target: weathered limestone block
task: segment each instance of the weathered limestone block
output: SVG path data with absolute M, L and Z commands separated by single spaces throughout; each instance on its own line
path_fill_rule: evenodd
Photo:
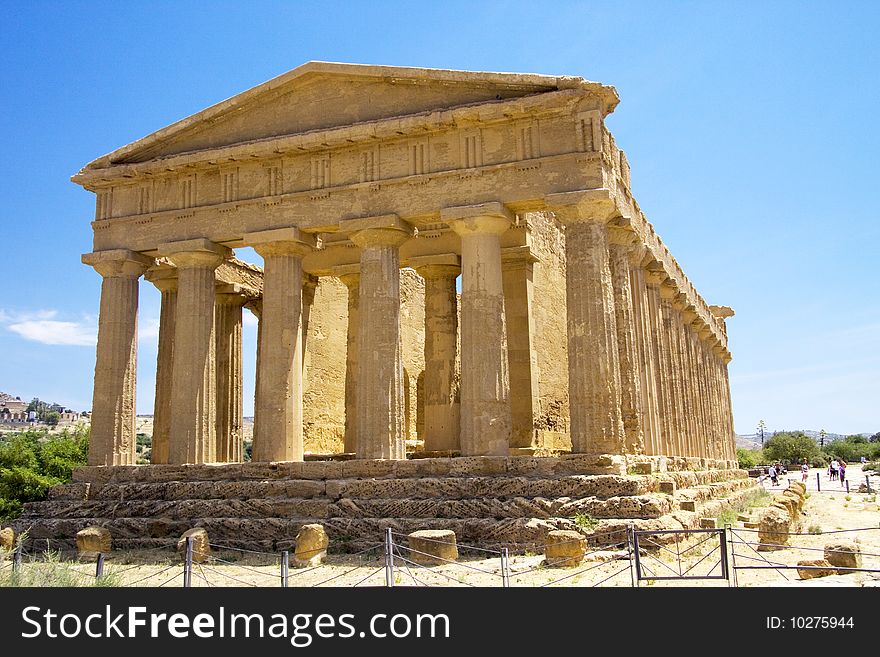
M 859 545 L 850 541 L 835 541 L 826 543 L 824 550 L 824 558 L 830 565 L 842 568 L 862 568 L 862 557 Z M 838 570 L 837 574 L 848 574 L 852 571 Z
M 801 560 L 797 562 L 798 569 L 798 573 L 801 579 L 809 579 L 829 576 L 836 574 L 836 570 L 823 558 L 818 560 Z M 816 568 L 800 568 L 803 566 Z
M 431 530 L 419 530 L 408 534 L 409 558 L 413 561 L 422 565 L 441 565 L 445 563 L 457 561 L 458 557 L 456 535 L 454 531 L 442 529 L 435 529 Z
M 696 500 L 682 500 L 678 503 L 681 510 L 695 512 L 696 510 Z
M 10 527 L 7 527 L 0 529 L 0 550 L 4 550 L 11 551 L 15 545 L 15 531 Z
M 48 499 L 69 500 L 84 500 L 88 499 L 90 488 L 90 483 L 68 483 L 55 486 L 48 491 Z
M 699 523 L 700 521 L 699 527 L 705 529 L 716 529 L 716 519 L 708 517 L 701 517 Z
M 547 534 L 545 546 L 545 560 L 547 565 L 553 567 L 575 567 L 582 562 L 586 549 L 586 537 L 578 532 L 571 530 L 554 530 Z
M 296 537 L 294 560 L 295 567 L 312 567 L 323 563 L 326 557 L 329 540 L 322 524 L 306 524 L 301 527 Z
M 651 475 L 654 471 L 654 464 L 649 461 L 635 463 L 629 466 L 630 473 L 634 474 Z
M 780 508 L 772 507 L 764 511 L 761 517 L 758 538 L 759 542 L 758 551 L 772 551 L 788 544 L 790 530 L 792 519 L 786 508 Z
M 658 487 L 660 492 L 668 495 L 674 495 L 676 491 L 676 484 L 675 480 L 662 480 L 658 483 Z
M 794 491 L 798 493 L 803 498 L 806 494 L 806 486 L 804 483 L 796 481 L 790 481 L 789 489 Z
M 112 540 L 110 531 L 102 527 L 91 526 L 77 532 L 76 535 L 76 543 L 79 559 L 84 560 L 88 560 L 95 559 L 99 553 L 108 554 L 112 551 Z
M 183 533 L 177 543 L 177 551 L 184 559 L 186 552 L 186 538 L 192 537 L 192 559 L 194 563 L 201 563 L 209 559 L 211 555 L 211 549 L 209 543 L 209 537 L 207 532 L 204 528 L 198 527 L 187 530 Z

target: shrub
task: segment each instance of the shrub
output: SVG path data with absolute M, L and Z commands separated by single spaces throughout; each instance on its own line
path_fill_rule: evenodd
M 0 441 L 0 520 L 10 520 L 21 514 L 24 503 L 45 499 L 51 487 L 69 481 L 73 470 L 87 463 L 89 429 L 80 427 L 71 431 L 66 429 L 56 436 L 50 436 L 46 430 L 29 430 L 16 433 Z
M 761 450 L 750 450 L 741 448 L 737 448 L 736 452 L 739 468 L 744 469 L 749 469 L 755 467 L 761 460 Z

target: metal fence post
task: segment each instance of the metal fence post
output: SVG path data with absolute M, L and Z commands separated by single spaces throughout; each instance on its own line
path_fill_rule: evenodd
M 13 554 L 13 563 L 12 568 L 13 572 L 17 572 L 21 570 L 22 554 L 22 548 L 20 544 L 16 548 Z
M 816 473 L 817 485 L 817 492 L 820 492 L 821 490 L 820 477 L 820 473 L 818 472 Z
M 850 491 L 849 486 L 849 480 L 845 480 L 845 485 L 847 494 L 849 494 Z
M 281 585 L 284 589 L 288 587 L 289 567 L 289 551 L 284 550 L 281 554 Z
M 388 587 L 394 587 L 394 581 L 393 546 L 392 529 L 389 527 L 386 528 L 385 543 L 385 563 L 386 585 Z
M 191 587 L 192 566 L 193 552 L 192 537 L 188 536 L 186 539 L 186 548 L 184 566 L 184 582 L 183 586 L 187 588 Z
M 733 542 L 734 536 L 732 525 L 728 523 L 725 527 L 726 531 L 728 534 L 728 544 L 730 547 L 730 554 L 732 577 L 728 580 L 730 585 L 734 587 L 738 587 L 736 560 L 735 562 L 736 552 L 734 541 Z
M 104 564 L 105 558 L 104 554 L 99 552 L 97 556 L 95 577 L 97 579 L 103 576 L 104 572 Z
M 632 586 L 637 587 L 639 586 L 634 567 L 635 569 L 634 551 L 633 546 L 635 538 L 634 529 L 634 525 L 630 524 L 627 528 L 627 547 L 629 560 L 631 579 Z
M 872 491 L 870 483 L 870 475 L 865 475 L 867 491 L 868 493 L 872 493 Z
M 502 546 L 501 551 L 501 562 L 502 584 L 504 588 L 510 587 L 509 558 L 508 548 Z

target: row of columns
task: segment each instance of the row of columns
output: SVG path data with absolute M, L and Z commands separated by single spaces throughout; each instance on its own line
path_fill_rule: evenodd
M 725 348 L 695 311 L 694 307 L 631 231 L 608 223 L 619 215 L 614 204 L 603 189 L 550 195 L 545 201 L 566 226 L 566 260 L 570 417 L 573 452 L 689 456 L 728 460 L 736 459 Z
M 548 196 L 548 206 L 566 226 L 570 423 L 573 452 L 600 454 L 641 453 L 735 459 L 724 348 L 711 342 L 712 333 L 631 232 L 607 225 L 616 214 L 605 198 L 585 191 Z M 440 217 L 461 237 L 461 254 L 413 258 L 410 264 L 425 278 L 425 448 L 432 451 L 460 450 L 463 455 L 506 455 L 510 446 L 529 445 L 537 369 L 532 362 L 531 261 L 523 259 L 517 267 L 503 267 L 500 237 L 512 224 L 514 217 L 500 202 L 443 209 Z M 232 286 L 217 288 L 214 271 L 232 252 L 226 247 L 200 239 L 160 245 L 159 253 L 174 263 L 177 277 L 150 276 L 163 295 L 154 432 L 154 463 L 193 463 L 241 460 L 241 311 L 248 299 Z M 340 227 L 360 249 L 360 264 L 335 271 L 349 291 L 345 399 L 345 450 L 360 458 L 405 459 L 400 322 L 399 247 L 413 235 L 412 227 L 393 214 L 345 221 Z M 242 239 L 264 257 L 263 298 L 250 306 L 259 317 L 254 461 L 303 460 L 303 258 L 315 245 L 314 237 L 293 227 L 246 234 Z M 103 274 L 90 463 L 114 465 L 134 462 L 134 391 L 138 279 L 155 261 L 128 250 L 88 253 L 82 260 Z M 460 328 L 455 281 L 462 274 Z M 516 288 L 511 307 L 505 308 L 505 290 Z M 515 435 L 514 427 L 527 427 L 528 435 Z

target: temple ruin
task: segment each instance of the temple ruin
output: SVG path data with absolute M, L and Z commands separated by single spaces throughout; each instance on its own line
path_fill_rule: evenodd
M 131 466 L 134 462 L 138 285 L 142 276 L 162 293 L 152 467 L 83 469 L 77 480 L 103 486 L 124 481 L 287 478 L 322 481 L 331 501 L 372 481 L 424 476 L 536 474 L 555 477 L 689 473 L 678 485 L 738 480 L 728 378 L 727 307 L 706 304 L 632 197 L 629 161 L 604 124 L 620 100 L 614 87 L 573 77 L 310 62 L 86 164 L 71 180 L 96 194 L 93 251 L 81 257 L 102 276 L 90 466 Z M 242 370 L 241 329 L 244 308 L 259 317 L 252 463 L 206 470 L 198 464 L 241 463 Z M 411 510 L 360 506 L 358 517 L 409 517 Z M 248 246 L 263 256 L 263 269 L 235 260 L 233 249 Z M 656 483 L 617 487 L 615 495 L 636 495 L 659 490 Z M 579 494 L 576 485 L 558 480 L 555 496 Z M 293 516 L 333 518 L 339 508 L 310 513 L 300 509 Z M 530 494 L 510 490 L 499 495 L 554 495 L 552 484 Z M 661 505 L 643 517 L 658 518 L 678 507 Z M 620 504 L 603 517 L 633 517 Z M 393 495 L 420 495 L 406 486 Z M 362 478 L 332 485 L 335 477 Z

